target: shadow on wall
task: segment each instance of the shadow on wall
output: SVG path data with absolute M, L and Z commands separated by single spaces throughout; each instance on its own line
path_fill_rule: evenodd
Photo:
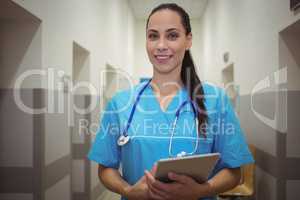
M 40 29 L 41 21 L 36 17 L 26 11 L 9 0 L 2 0 L 0 8 L 0 45 L 0 64 L 1 68 L 0 79 L 0 88 L 13 88 L 16 77 L 26 70 L 31 69 L 41 68 L 41 33 Z M 40 86 L 40 80 L 35 79 L 31 79 L 30 83 L 25 81 L 25 87 Z
M 300 175 L 299 171 L 300 163 L 300 148 L 299 144 L 300 138 L 299 134 L 300 130 L 299 117 L 300 109 L 299 105 L 300 97 L 300 19 L 295 23 L 290 25 L 278 34 L 279 66 L 276 72 L 267 77 L 270 82 L 265 85 L 265 90 L 260 90 L 255 96 L 245 95 L 241 97 L 241 123 L 244 130 L 250 135 L 252 144 L 257 145 L 256 174 L 256 199 L 259 200 L 269 199 L 276 200 L 294 199 L 300 195 L 299 187 L 300 181 Z M 259 118 L 257 114 L 258 114 L 265 118 Z M 270 121 L 265 121 L 260 119 L 267 119 Z M 269 122 L 274 122 L 275 126 Z
M 288 27 L 280 33 L 280 37 L 285 44 L 288 50 L 291 54 L 293 58 L 297 64 L 300 69 L 300 21 L 297 22 Z

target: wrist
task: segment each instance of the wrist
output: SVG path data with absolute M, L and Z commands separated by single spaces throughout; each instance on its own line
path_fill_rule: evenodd
M 211 182 L 206 182 L 202 184 L 198 184 L 196 190 L 196 192 L 197 198 L 210 197 L 215 195 L 215 193 L 213 187 L 210 183 Z
M 122 196 L 126 198 L 128 198 L 130 193 L 132 189 L 132 186 L 130 185 L 126 185 L 128 186 L 125 186 L 120 194 Z

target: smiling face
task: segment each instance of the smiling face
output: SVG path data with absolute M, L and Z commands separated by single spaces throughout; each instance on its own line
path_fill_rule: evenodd
M 185 52 L 187 50 L 191 47 L 192 43 L 192 37 L 191 33 L 187 34 L 185 29 L 181 22 L 180 15 L 174 11 L 168 9 L 164 9 L 156 12 L 150 17 L 147 29 L 147 33 L 146 46 L 149 59 L 153 66 L 155 71 L 165 74 L 177 70 L 181 71 L 181 67 Z

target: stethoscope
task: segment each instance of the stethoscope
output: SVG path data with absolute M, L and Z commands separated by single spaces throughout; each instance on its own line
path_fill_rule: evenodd
M 175 118 L 172 125 L 171 129 L 171 133 L 169 141 L 169 157 L 175 157 L 172 153 L 172 142 L 174 137 L 174 133 L 177 123 L 179 117 L 181 112 L 180 111 L 184 108 L 185 104 L 186 106 L 189 102 L 192 106 L 192 108 L 194 115 L 196 123 L 196 133 L 198 138 L 198 126 L 197 109 L 197 107 L 193 101 L 191 100 L 186 100 L 180 105 L 175 114 Z M 130 138 L 128 134 L 128 130 L 131 124 L 136 108 L 141 96 L 146 88 L 147 88 L 151 81 L 151 78 L 142 88 L 139 92 L 135 101 L 132 109 L 126 126 L 118 140 L 117 143 L 120 147 L 125 145 L 129 142 Z M 196 143 L 192 152 L 187 152 L 183 151 L 177 154 L 177 157 L 182 157 L 191 155 L 195 154 L 198 148 L 199 142 L 199 141 L 197 137 L 196 139 Z

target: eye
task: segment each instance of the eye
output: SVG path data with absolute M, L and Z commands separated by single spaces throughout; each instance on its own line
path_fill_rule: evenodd
M 172 41 L 176 40 L 179 36 L 179 34 L 175 32 L 172 32 L 168 34 L 167 37 L 168 39 Z
M 151 40 L 156 40 L 158 38 L 158 34 L 154 33 L 149 33 L 148 35 L 148 39 Z

